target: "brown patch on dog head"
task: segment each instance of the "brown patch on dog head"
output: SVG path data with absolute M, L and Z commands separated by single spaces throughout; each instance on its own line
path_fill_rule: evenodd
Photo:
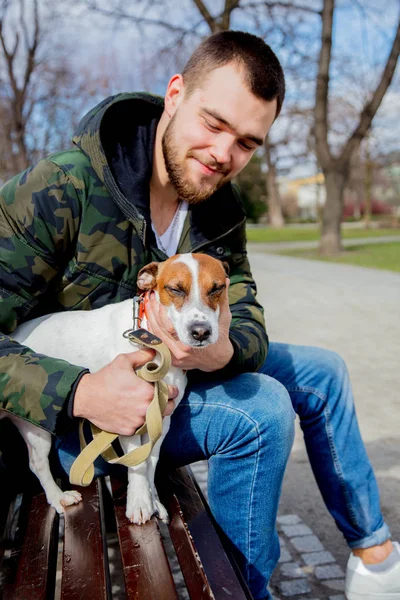
M 157 281 L 157 290 L 159 294 L 161 304 L 168 306 L 173 303 L 178 310 L 182 307 L 189 297 L 192 286 L 192 274 L 188 266 L 184 263 L 178 260 L 179 255 L 175 255 L 160 265 Z
M 203 254 L 192 254 L 193 258 L 199 263 L 199 285 L 202 302 L 213 310 L 215 311 L 219 305 L 226 288 L 226 280 L 229 270 L 229 265 L 218 260 L 210 256 Z
M 150 290 L 155 288 L 157 284 L 157 279 L 159 268 L 159 263 L 155 262 L 151 262 L 140 270 L 138 275 L 137 282 L 137 287 L 139 291 L 143 291 Z

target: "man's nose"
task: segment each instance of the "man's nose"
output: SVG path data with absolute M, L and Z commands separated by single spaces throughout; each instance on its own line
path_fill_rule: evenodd
M 227 165 L 231 163 L 232 145 L 231 141 L 226 135 L 226 137 L 221 134 L 218 137 L 218 138 L 210 150 L 210 153 L 214 160 L 221 165 Z

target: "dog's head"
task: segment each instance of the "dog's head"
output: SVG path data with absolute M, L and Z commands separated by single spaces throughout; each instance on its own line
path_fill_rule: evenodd
M 228 265 L 205 254 L 183 254 L 174 256 L 162 263 L 153 262 L 141 269 L 138 276 L 137 284 L 139 291 L 154 290 L 159 301 L 165 308 L 179 338 L 185 344 L 195 347 L 199 347 L 214 343 L 218 340 L 218 320 L 220 312 L 220 304 L 226 285 L 226 281 L 229 271 Z

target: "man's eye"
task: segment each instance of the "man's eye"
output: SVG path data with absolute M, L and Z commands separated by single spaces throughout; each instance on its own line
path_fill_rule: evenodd
M 170 293 L 177 296 L 181 296 L 182 297 L 186 295 L 186 292 L 182 289 L 169 286 L 165 286 L 165 289 Z
M 205 121 L 207 127 L 212 131 L 216 132 L 220 131 L 220 127 L 211 123 L 207 121 Z
M 252 151 L 254 148 L 248 144 L 242 141 L 238 141 L 239 145 L 245 150 L 248 151 Z

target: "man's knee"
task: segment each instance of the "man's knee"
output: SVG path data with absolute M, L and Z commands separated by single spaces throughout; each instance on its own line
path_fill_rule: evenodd
M 252 390 L 252 394 L 248 395 L 245 409 L 246 417 L 254 428 L 262 443 L 277 444 L 290 451 L 293 442 L 294 432 L 294 421 L 295 415 L 290 397 L 284 386 L 275 379 L 265 375 L 257 373 L 245 374 L 240 377 L 240 385 L 243 390 Z
M 320 379 L 321 383 L 324 383 L 324 387 L 326 391 L 326 399 L 333 396 L 332 395 L 341 397 L 341 392 L 350 387 L 350 380 L 347 366 L 343 358 L 337 353 L 331 350 L 319 349 L 320 350 L 316 355 L 316 359 L 313 366 L 315 374 L 315 377 Z M 316 387 L 319 387 L 319 382 L 316 380 Z
M 352 410 L 353 400 L 349 375 L 345 361 L 338 353 L 326 349 L 310 347 L 307 356 L 312 369 L 307 380 L 298 383 L 299 394 L 294 394 L 293 400 L 296 411 L 299 415 L 302 422 L 313 420 L 324 415 L 328 405 L 330 413 L 341 407 Z
M 330 374 L 334 377 L 342 377 L 345 372 L 347 375 L 347 367 L 345 362 L 343 358 L 336 352 L 331 350 L 323 349 L 318 349 L 319 351 L 316 362 L 315 367 L 320 369 Z
M 294 432 L 294 424 L 295 414 L 289 394 L 285 387 L 275 379 L 265 375 L 257 374 L 261 379 L 261 386 L 258 398 L 260 405 L 261 412 L 259 415 L 260 420 L 267 428 L 276 427 L 278 435 L 286 435 L 292 439 Z M 264 414 L 267 409 L 267 421 L 264 420 Z

